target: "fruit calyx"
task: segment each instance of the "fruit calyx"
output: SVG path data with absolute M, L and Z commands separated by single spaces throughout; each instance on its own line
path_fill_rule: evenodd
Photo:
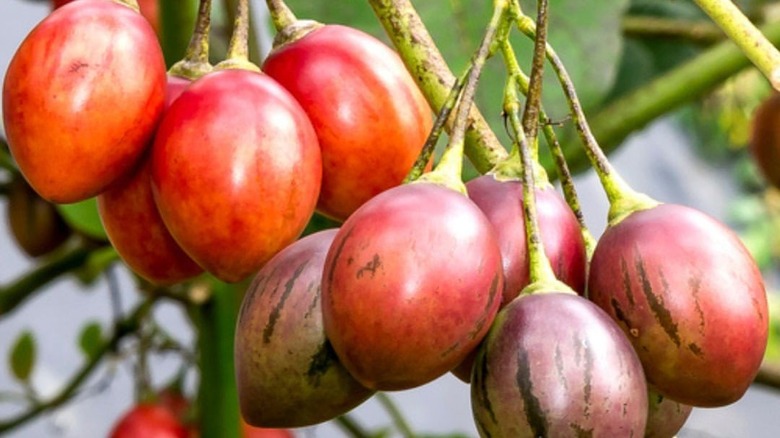
M 274 38 L 273 45 L 273 49 L 278 49 L 288 44 L 292 43 L 301 39 L 310 33 L 324 26 L 325 25 L 314 20 L 296 20 L 278 31 Z
M 136 11 L 136 12 L 140 13 L 140 8 L 138 3 L 137 0 L 110 0 L 118 4 L 124 5 Z
M 175 63 L 167 72 L 171 75 L 187 79 L 193 81 L 212 71 L 214 67 L 208 62 L 209 52 L 210 18 L 211 12 L 211 0 L 201 0 L 199 8 L 196 26 L 183 59 Z

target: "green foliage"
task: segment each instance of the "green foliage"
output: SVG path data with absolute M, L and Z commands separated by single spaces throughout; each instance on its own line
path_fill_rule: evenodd
M 79 336 L 78 343 L 81 350 L 88 360 L 92 360 L 97 354 L 100 346 L 103 341 L 103 336 L 101 327 L 98 322 L 93 321 L 86 324 L 82 329 Z
M 9 363 L 13 376 L 22 382 L 27 382 L 32 372 L 37 356 L 35 339 L 33 335 L 29 330 L 24 330 L 17 338 L 10 350 L 9 355 Z

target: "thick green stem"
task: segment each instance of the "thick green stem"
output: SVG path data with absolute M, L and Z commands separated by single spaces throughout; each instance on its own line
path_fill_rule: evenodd
M 201 425 L 201 437 L 206 438 L 240 438 L 240 417 L 234 367 L 234 355 L 233 351 L 236 320 L 240 304 L 240 296 L 237 286 L 227 285 L 216 280 L 212 282 L 210 299 L 197 308 L 196 315 L 196 324 L 198 328 L 199 361 L 200 377 L 198 399 Z
M 283 0 L 266 0 L 267 7 L 276 31 L 279 32 L 293 25 L 297 21 L 296 17 L 289 7 L 285 3 Z
M 609 218 L 609 224 L 615 224 L 634 211 L 650 208 L 658 204 L 658 203 L 645 195 L 634 191 L 613 168 L 595 138 L 587 122 L 572 80 L 554 49 L 548 43 L 547 48 L 547 57 L 555 73 L 559 80 L 568 104 L 576 129 L 585 149 L 586 154 L 598 176 L 610 203 Z M 520 16 L 517 23 L 520 30 L 531 38 L 535 38 L 536 33 L 534 21 L 526 16 Z
M 491 55 L 499 28 L 504 20 L 508 7 L 507 0 L 495 0 L 494 5 L 494 11 L 478 49 L 472 58 L 465 83 L 458 104 L 458 108 L 453 125 L 451 137 L 447 148 L 441 158 L 434 171 L 419 178 L 418 181 L 439 183 L 458 191 L 466 195 L 466 189 L 461 179 L 466 128 L 478 81 L 483 67 L 487 59 Z
M 186 51 L 185 56 L 182 60 L 173 65 L 169 71 L 169 74 L 187 79 L 194 80 L 212 71 L 213 68 L 209 62 L 209 43 L 211 15 L 211 0 L 201 0 L 198 12 L 198 16 L 195 28 Z
M 455 78 L 443 58 L 410 0 L 368 0 L 374 11 L 424 95 L 435 112 L 439 112 L 446 100 L 450 90 L 455 82 Z M 481 173 L 487 172 L 508 155 L 476 107 L 472 107 L 466 134 L 465 152 L 469 159 Z M 446 125 L 451 129 L 452 124 Z
M 39 265 L 10 284 L 0 286 L 0 318 L 8 315 L 22 303 L 36 294 L 42 291 L 44 286 L 50 283 L 62 275 L 86 264 L 93 249 L 80 246 L 66 251 Z
M 182 59 L 186 52 L 197 20 L 198 4 L 198 0 L 179 0 L 175 1 L 159 1 L 159 9 L 161 28 L 160 40 L 167 65 L 170 67 Z
M 632 16 L 630 15 L 623 18 L 621 23 L 622 31 L 625 36 L 638 37 L 642 38 L 646 37 L 657 38 L 680 38 L 687 41 L 703 45 L 711 44 L 723 40 L 726 36 L 719 28 L 708 21 L 702 20 L 694 21 L 683 19 L 674 19 L 662 17 L 650 16 Z
M 236 12 L 234 18 L 233 31 L 229 43 L 226 59 L 215 66 L 215 69 L 221 70 L 230 69 L 241 69 L 259 72 L 259 67 L 249 61 L 249 30 L 250 26 L 249 13 L 249 4 L 248 0 L 238 0 L 236 7 Z
M 592 132 L 606 152 L 614 150 L 633 132 L 645 126 L 650 122 L 684 104 L 705 96 L 725 81 L 750 65 L 749 61 L 732 41 L 724 41 L 706 51 L 692 60 L 668 72 L 629 94 L 616 100 L 590 117 Z M 570 166 L 575 172 L 586 167 L 587 157 L 581 153 L 581 149 L 570 147 L 566 143 L 567 160 Z M 780 44 L 780 22 L 775 22 L 761 29 L 773 43 Z
M 780 90 L 780 53 L 761 31 L 755 27 L 752 23 L 731 0 L 695 0 L 701 9 L 706 12 L 721 29 L 734 41 L 757 68 L 765 75 L 776 90 Z
M 121 339 L 137 330 L 141 321 L 149 312 L 153 303 L 153 299 L 148 299 L 143 302 L 129 315 L 115 324 L 112 336 L 100 345 L 81 368 L 57 394 L 45 401 L 38 403 L 18 416 L 9 420 L 0 422 L 0 435 L 25 424 L 39 415 L 62 405 L 77 395 L 83 383 L 91 376 L 106 354 L 115 351 Z

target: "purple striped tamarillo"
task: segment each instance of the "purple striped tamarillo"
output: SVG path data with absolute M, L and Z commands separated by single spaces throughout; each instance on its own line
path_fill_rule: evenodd
M 642 361 L 648 381 L 662 394 L 681 403 L 704 407 L 722 406 L 738 400 L 745 392 L 758 371 L 766 347 L 768 331 L 768 314 L 766 294 L 761 274 L 754 261 L 735 233 L 716 220 L 694 209 L 679 205 L 661 204 L 634 211 L 609 226 L 598 242 L 591 263 L 588 287 L 589 298 L 612 316 L 629 338 Z
M 558 437 L 571 436 L 640 437 L 644 432 L 647 413 L 647 389 L 641 363 L 622 332 L 606 313 L 589 301 L 571 292 L 538 291 L 532 294 L 523 293 L 500 311 L 477 354 L 471 385 L 472 411 L 481 437 Z
M 244 298 L 238 319 L 235 338 L 235 363 L 240 406 L 244 417 L 249 424 L 260 427 L 301 427 L 323 422 L 347 412 L 371 396 L 374 392 L 360 385 L 341 365 L 324 333 L 320 297 L 322 270 L 327 251 L 338 230 L 333 229 L 319 232 L 298 240 L 277 254 L 257 273 Z

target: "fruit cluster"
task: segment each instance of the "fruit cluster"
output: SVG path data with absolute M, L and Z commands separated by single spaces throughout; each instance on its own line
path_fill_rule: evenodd
M 150 23 L 125 5 L 109 0 L 81 0 L 52 12 L 23 42 L 9 67 L 3 90 L 4 121 L 11 151 L 28 183 L 47 201 L 66 203 L 97 196 L 102 220 L 112 244 L 134 272 L 157 284 L 177 283 L 205 271 L 232 283 L 256 274 L 244 298 L 235 336 L 236 373 L 243 416 L 254 426 L 293 428 L 322 422 L 351 410 L 377 391 L 411 389 L 451 372 L 471 385 L 474 419 L 482 436 L 672 436 L 683 424 L 692 406 L 721 406 L 741 398 L 758 370 L 768 338 L 767 304 L 761 273 L 735 234 L 722 224 L 688 207 L 658 203 L 612 185 L 610 225 L 590 256 L 579 221 L 567 202 L 546 181 L 534 182 L 523 151 L 523 181 L 511 172 L 514 154 L 489 173 L 465 184 L 442 180 L 444 164 L 419 180 L 402 185 L 434 124 L 426 102 L 395 52 L 360 30 L 298 21 L 279 37 L 261 72 L 230 46 L 231 58 L 190 78 L 168 73 Z M 298 239 L 315 210 L 344 224 Z M 462 93 L 458 111 L 464 115 L 469 101 Z M 614 177 L 600 167 L 604 180 Z

